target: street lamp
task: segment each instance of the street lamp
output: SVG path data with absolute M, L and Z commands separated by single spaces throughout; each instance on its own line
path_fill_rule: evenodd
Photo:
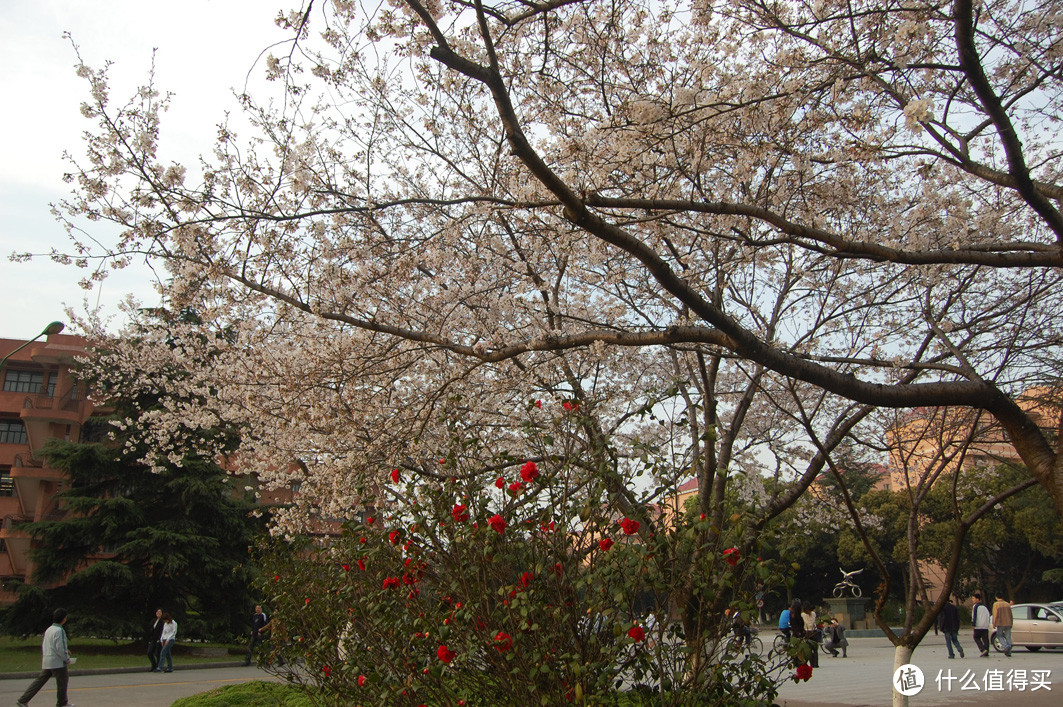
M 46 326 L 43 331 L 32 339 L 19 346 L 4 357 L 0 362 L 0 371 L 2 371 L 4 366 L 10 357 L 19 351 L 42 337 L 60 333 L 65 327 L 64 323 L 57 321 L 53 321 Z

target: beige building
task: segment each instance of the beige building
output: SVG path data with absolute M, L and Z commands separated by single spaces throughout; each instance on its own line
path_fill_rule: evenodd
M 896 491 L 932 484 L 957 472 L 992 467 L 1007 463 L 1023 464 L 1017 451 L 1007 439 L 999 424 L 984 412 L 958 408 L 922 408 L 910 412 L 898 421 L 887 433 L 890 487 Z M 1026 391 L 1015 400 L 1021 408 L 1029 413 L 1040 428 L 1054 431 L 1060 424 L 1063 411 L 1063 389 L 1037 386 Z M 936 600 L 944 584 L 945 570 L 934 562 L 920 561 L 916 567 L 922 586 L 922 598 L 927 601 Z
M 932 482 L 942 475 L 961 469 L 992 467 L 1005 463 L 1022 464 L 1017 452 L 1007 439 L 1002 428 L 987 413 L 963 408 L 921 408 L 910 412 L 898 420 L 888 432 L 890 487 L 896 491 L 925 482 Z M 1029 389 L 1016 399 L 1017 405 L 1028 412 L 1041 429 L 1053 430 L 1059 427 L 1063 390 L 1056 388 L 1038 387 Z

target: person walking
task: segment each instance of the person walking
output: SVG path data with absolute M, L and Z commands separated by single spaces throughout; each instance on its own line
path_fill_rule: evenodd
M 160 643 L 161 647 L 158 665 L 153 672 L 164 672 L 169 673 L 173 672 L 172 653 L 178 626 L 176 621 L 167 613 L 162 613 L 163 626 L 160 638 Z M 162 668 L 164 662 L 166 665 L 165 669 Z
M 151 664 L 150 671 L 154 671 L 158 667 L 159 657 L 161 649 L 160 641 L 164 623 L 162 619 L 163 613 L 162 609 L 157 609 L 155 613 L 155 620 L 150 624 L 146 634 L 147 648 L 147 656 Z
M 1011 631 L 1013 623 L 1013 615 L 1010 603 L 1004 599 L 998 594 L 992 608 L 992 625 L 996 630 L 999 642 L 1003 647 L 1004 656 L 1010 657 L 1012 652 Z
M 68 615 L 66 609 L 58 608 L 53 613 L 53 624 L 45 631 L 42 643 L 42 671 L 17 701 L 17 707 L 28 707 L 30 701 L 43 687 L 50 678 L 55 677 L 58 707 L 75 707 L 67 699 L 68 682 L 69 678 L 68 665 L 74 662 L 69 652 L 66 633 L 63 627 L 67 620 Z
M 766 608 L 766 592 L 763 585 L 758 584 L 754 599 L 755 597 L 755 605 L 758 610 L 758 623 L 761 625 L 767 624 L 769 620 Z
M 248 651 L 244 663 L 245 666 L 250 666 L 252 659 L 254 650 L 256 646 L 263 638 L 261 634 L 261 630 L 268 622 L 267 618 L 262 609 L 261 605 L 255 605 L 251 620 L 251 630 Z
M 937 618 L 937 626 L 944 635 L 949 659 L 954 659 L 954 654 L 953 645 L 961 658 L 965 657 L 963 649 L 958 640 L 958 634 L 960 626 L 960 618 L 958 608 L 950 598 L 943 607 Z
M 274 625 L 277 624 L 277 627 L 282 627 L 280 623 L 277 619 L 277 615 L 276 614 L 265 623 L 260 630 L 260 634 L 269 634 L 271 639 L 276 639 L 277 634 L 273 633 Z M 275 657 L 278 666 L 282 666 L 286 665 L 286 661 L 281 653 L 276 640 L 273 640 L 272 650 L 270 654 L 271 658 Z M 271 659 L 270 664 L 273 664 Z
M 972 611 L 973 638 L 981 657 L 989 657 L 989 631 L 991 623 L 991 614 L 987 605 L 982 602 L 982 595 L 978 591 L 973 594 L 975 601 Z

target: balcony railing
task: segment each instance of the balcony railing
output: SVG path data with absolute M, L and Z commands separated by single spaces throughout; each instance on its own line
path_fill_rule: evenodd
M 2 526 L 3 530 L 12 531 L 16 530 L 21 526 L 38 521 L 46 521 L 59 520 L 65 517 L 66 513 L 54 511 L 44 515 L 39 519 L 35 519 L 32 515 L 26 514 L 9 514 L 3 518 Z
M 26 456 L 22 454 L 17 454 L 14 456 L 13 467 L 20 468 L 43 468 L 44 464 L 43 460 L 36 459 L 31 456 Z
M 33 522 L 33 516 L 25 514 L 11 514 L 3 517 L 2 529 L 8 531 L 12 531 L 16 529 L 21 525 Z
M 60 395 L 55 396 L 44 393 L 28 396 L 24 400 L 23 407 L 27 409 L 56 410 L 69 412 L 77 411 L 84 397 L 79 386 L 74 385 Z

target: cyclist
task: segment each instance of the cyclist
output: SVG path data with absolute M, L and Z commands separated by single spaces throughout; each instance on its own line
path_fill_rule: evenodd
M 778 627 L 788 641 L 791 637 L 790 619 L 791 615 L 791 609 L 786 606 L 781 613 L 779 618 Z

